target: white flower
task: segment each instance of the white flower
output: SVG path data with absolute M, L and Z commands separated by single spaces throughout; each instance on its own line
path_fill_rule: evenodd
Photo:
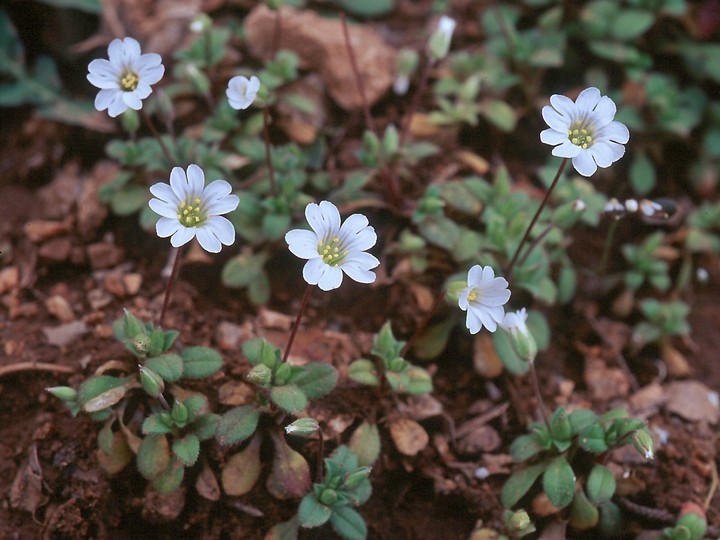
M 226 93 L 230 106 L 234 109 L 239 110 L 243 110 L 247 108 L 253 103 L 257 96 L 258 91 L 260 87 L 260 80 L 254 75 L 249 79 L 243 76 L 236 76 L 230 79 Z
M 221 215 L 236 209 L 239 203 L 239 197 L 231 193 L 231 185 L 225 180 L 216 180 L 205 186 L 204 172 L 198 165 L 192 164 L 187 167 L 187 173 L 180 167 L 173 167 L 170 176 L 170 184 L 158 183 L 150 187 L 150 192 L 156 197 L 149 201 L 150 208 L 161 216 L 156 225 L 157 235 L 162 238 L 171 237 L 171 244 L 175 247 L 180 247 L 195 237 L 206 251 L 213 253 L 220 252 L 222 245 L 229 246 L 235 242 L 235 229 L 231 222 Z
M 509 299 L 511 294 L 508 288 L 508 281 L 501 277 L 495 277 L 492 267 L 475 265 L 468 271 L 468 286 L 459 292 L 458 303 L 460 308 L 467 313 L 466 326 L 472 334 L 478 333 L 483 326 L 493 333 L 497 328 L 497 324 L 503 322 L 504 312 L 503 306 Z
M 139 43 L 133 38 L 127 37 L 122 40 L 116 38 L 109 44 L 108 51 L 109 60 L 103 59 L 95 59 L 89 63 L 87 79 L 95 86 L 100 88 L 95 100 L 95 106 L 98 111 L 108 109 L 108 113 L 111 117 L 115 117 L 124 112 L 129 108 L 139 111 L 142 107 L 142 100 L 148 97 L 152 91 L 151 85 L 159 82 L 165 72 L 160 55 L 154 53 L 142 54 Z
M 308 284 L 317 285 L 323 290 L 327 291 L 337 288 L 341 285 L 344 273 L 354 280 L 361 283 L 373 283 L 377 277 L 371 270 L 379 265 L 378 259 L 364 251 L 375 245 L 377 237 L 373 227 L 369 226 L 367 217 L 361 214 L 354 214 L 348 217 L 342 225 L 339 211 L 335 205 L 327 201 L 322 201 L 319 205 L 314 203 L 308 204 L 305 211 L 306 218 L 313 231 L 297 229 L 289 231 L 285 237 L 291 252 L 302 259 L 309 259 L 303 269 L 303 277 Z
M 542 107 L 542 116 L 550 128 L 541 132 L 540 137 L 542 142 L 554 146 L 552 154 L 559 157 L 571 158 L 573 166 L 579 174 L 588 177 L 595 173 L 598 167 L 606 168 L 623 156 L 625 151 L 624 145 L 629 139 L 629 131 L 625 125 L 613 120 L 617 109 L 614 103 L 608 96 L 602 96 L 597 88 L 591 87 L 582 91 L 574 102 L 566 96 L 554 94 L 550 99 L 551 106 Z
M 527 319 L 527 313 L 525 308 L 523 308 L 515 312 L 511 312 L 505 313 L 504 317 L 500 325 L 502 328 L 510 333 L 519 333 L 527 337 L 529 333 L 526 323 Z
M 439 19 L 437 28 L 432 34 L 428 43 L 428 48 L 431 55 L 435 60 L 439 60 L 443 58 L 448 54 L 453 34 L 457 24 L 455 20 L 447 16 L 443 16 Z

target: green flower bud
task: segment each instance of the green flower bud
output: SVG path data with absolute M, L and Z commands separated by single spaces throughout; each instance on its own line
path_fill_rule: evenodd
M 144 332 L 145 328 L 141 321 L 134 316 L 129 310 L 125 309 L 124 311 L 123 324 L 123 330 L 125 338 L 134 338 L 140 334 Z
M 343 482 L 344 487 L 349 488 L 354 488 L 358 486 L 362 481 L 368 478 L 372 468 L 368 466 L 366 466 L 358 469 L 347 475 Z
M 176 400 L 171 411 L 171 416 L 174 424 L 179 427 L 183 427 L 187 423 L 188 417 L 188 411 L 186 406 L 182 403 Z
M 248 380 L 256 384 L 261 386 L 265 386 L 269 385 L 272 380 L 272 370 L 264 364 L 259 364 L 250 371 L 247 376 Z
M 646 428 L 636 430 L 633 436 L 633 444 L 637 451 L 647 460 L 654 459 L 654 443 L 652 437 Z
M 318 421 L 312 418 L 306 417 L 304 418 L 300 418 L 285 427 L 286 434 L 307 438 L 313 436 L 319 429 Z
M 397 59 L 397 71 L 398 75 L 409 76 L 416 70 L 419 63 L 419 55 L 415 49 L 407 48 L 403 48 L 398 52 Z
M 337 500 L 338 496 L 335 490 L 331 489 L 324 489 L 321 493 L 319 497 L 321 503 L 331 507 Z
M 449 51 L 453 33 L 457 23 L 453 19 L 443 15 L 439 20 L 437 29 L 433 33 L 430 38 L 428 44 L 428 51 L 431 57 L 435 60 L 440 60 L 446 57 Z
M 286 384 L 291 374 L 291 369 L 290 365 L 286 364 L 281 364 L 277 369 L 275 373 L 274 380 L 274 384 L 279 386 Z
M 389 370 L 397 373 L 402 372 L 408 367 L 408 362 L 401 357 L 397 357 L 390 361 L 389 366 Z
M 509 532 L 513 534 L 513 536 L 517 536 L 521 537 L 535 531 L 535 527 L 526 511 L 521 509 L 517 511 L 506 511 L 505 516 L 505 524 Z
M 447 284 L 446 299 L 449 303 L 457 305 L 459 296 L 464 289 L 468 287 L 467 281 L 454 281 Z
M 164 391 L 165 387 L 164 381 L 160 375 L 154 371 L 144 366 L 139 366 L 140 376 L 140 380 L 143 387 L 147 394 L 154 398 L 158 398 L 160 394 Z
M 71 402 L 76 400 L 78 394 L 76 390 L 70 387 L 64 386 L 58 386 L 46 388 L 46 391 L 50 393 L 56 397 L 62 400 L 67 402 Z
M 132 351 L 141 356 L 146 355 L 149 350 L 151 346 L 151 337 L 146 334 L 142 334 L 137 336 L 131 341 L 131 345 Z

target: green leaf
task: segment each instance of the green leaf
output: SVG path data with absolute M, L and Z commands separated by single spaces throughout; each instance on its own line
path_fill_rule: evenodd
M 207 413 L 196 419 L 192 424 L 192 432 L 197 436 L 200 441 L 208 440 L 214 436 L 220 421 L 220 415 L 212 413 Z
M 367 536 L 367 526 L 362 516 L 355 510 L 348 506 L 335 506 L 330 518 L 330 522 L 334 530 L 343 538 L 347 540 L 364 540 Z
M 357 457 L 357 462 L 359 466 L 370 466 L 376 461 L 380 454 L 381 448 L 381 442 L 378 428 L 376 424 L 372 424 L 367 421 L 363 421 L 353 433 L 348 444 L 349 447 Z
M 568 418 L 571 428 L 573 434 L 578 434 L 590 426 L 598 422 L 598 417 L 596 413 L 590 409 L 578 409 L 569 414 Z
M 606 467 L 596 463 L 591 471 L 587 481 L 587 492 L 590 499 L 593 503 L 598 504 L 610 501 L 615 492 L 616 486 L 616 481 L 612 472 Z
M 285 385 L 272 387 L 270 394 L 271 400 L 277 405 L 284 410 L 292 413 L 300 411 L 307 406 L 307 399 L 302 390 L 293 384 L 289 384 Z
M 299 528 L 299 520 L 297 514 L 287 521 L 279 523 L 273 526 L 264 537 L 264 540 L 297 540 Z
M 281 360 L 281 351 L 276 347 L 263 338 L 254 338 L 244 342 L 242 349 L 249 362 L 254 366 L 262 364 L 273 370 L 274 370 Z
M 614 20 L 610 28 L 612 36 L 618 40 L 627 41 L 633 40 L 645 33 L 651 27 L 654 22 L 655 17 L 653 13 L 632 9 L 622 8 L 618 15 Z
M 514 440 L 510 447 L 510 453 L 514 462 L 524 462 L 538 454 L 543 448 L 538 443 L 536 439 L 533 435 L 522 435 Z
M 254 432 L 257 426 L 259 418 L 259 413 L 253 405 L 244 405 L 231 409 L 223 414 L 217 426 L 216 437 L 221 445 L 227 445 L 241 442 L 251 436 Z
M 266 272 L 262 271 L 257 277 L 248 287 L 248 298 L 254 306 L 261 306 L 267 304 L 271 295 L 271 288 L 270 281 Z
M 77 403 L 87 412 L 92 413 L 108 408 L 122 400 L 129 389 L 138 385 L 132 376 L 121 378 L 105 375 L 100 375 L 88 379 L 81 384 L 78 390 Z
M 438 216 L 430 215 L 421 221 L 418 226 L 420 234 L 430 243 L 438 247 L 451 251 L 455 247 L 459 240 L 461 231 L 458 225 L 453 221 L 443 216 Z
M 296 377 L 291 378 L 290 382 L 300 389 L 305 396 L 309 399 L 313 399 L 321 397 L 329 393 L 336 386 L 338 378 L 338 372 L 332 365 L 318 362 L 314 362 L 303 366 L 305 370 Z
M 147 204 L 150 198 L 148 190 L 139 186 L 127 186 L 122 189 L 115 192 L 110 200 L 110 203 L 113 213 L 120 216 L 125 216 L 133 214 L 138 211 Z
M 521 500 L 530 489 L 541 474 L 546 470 L 547 463 L 540 463 L 519 470 L 513 473 L 504 484 L 501 493 L 501 499 L 502 503 L 505 508 L 511 508 Z
M 172 449 L 175 456 L 186 466 L 191 466 L 195 464 L 198 458 L 200 450 L 200 441 L 194 434 L 190 433 L 184 437 L 173 442 Z
M 242 254 L 232 258 L 226 264 L 223 269 L 221 278 L 224 285 L 230 288 L 244 288 L 249 286 L 258 279 L 263 272 L 264 265 L 267 260 L 267 254 L 249 254 Z
M 334 0 L 336 4 L 340 6 L 344 10 L 353 15 L 364 17 L 379 17 L 387 14 L 394 9 L 394 0 L 364 0 L 361 2 L 354 0 Z
M 451 317 L 442 322 L 430 326 L 423 331 L 413 344 L 413 350 L 418 358 L 422 360 L 428 360 L 436 357 L 441 354 L 446 347 L 450 334 L 456 323 Z
M 528 362 L 519 357 L 513 348 L 509 334 L 506 332 L 495 332 L 492 337 L 492 340 L 495 350 L 503 365 L 508 371 L 516 375 L 523 375 L 528 372 L 529 368 Z
M 600 515 L 599 528 L 600 532 L 604 538 L 610 538 L 617 537 L 622 525 L 622 513 L 617 505 L 611 502 L 606 502 L 600 506 Z
M 654 189 L 656 182 L 656 173 L 652 162 L 645 153 L 640 151 L 635 154 L 630 166 L 629 175 L 631 184 L 635 192 L 639 195 L 645 195 Z
M 348 377 L 352 380 L 358 383 L 373 386 L 377 386 L 379 383 L 378 373 L 373 362 L 367 359 L 358 359 L 351 363 L 348 369 Z
M 432 378 L 428 371 L 418 366 L 410 365 L 407 369 L 405 373 L 407 377 L 407 382 L 404 389 L 405 393 L 413 395 L 427 394 L 433 392 L 433 387 Z
M 222 366 L 222 359 L 219 353 L 214 350 L 207 347 L 197 346 L 195 347 L 189 347 L 183 350 L 180 354 L 184 363 L 184 367 L 183 376 L 187 378 L 196 379 L 202 378 L 210 376 L 219 371 Z
M 163 414 L 153 414 L 145 419 L 142 425 L 142 434 L 156 434 L 171 433 L 173 430 L 171 423 L 166 422 L 162 415 Z
M 575 490 L 575 477 L 572 469 L 566 460 L 564 456 L 559 456 L 550 462 L 543 475 L 543 488 L 551 503 L 557 508 L 563 508 L 572 502 Z
M 330 518 L 333 512 L 331 508 L 321 503 L 317 498 L 313 491 L 304 496 L 298 508 L 298 517 L 301 526 L 305 528 L 312 528 L 320 526 L 327 522 Z
M 183 463 L 175 457 L 171 457 L 170 462 L 167 467 L 159 477 L 155 478 L 152 482 L 153 487 L 160 493 L 169 493 L 174 491 L 179 488 L 184 477 L 185 468 Z
M 505 132 L 510 132 L 514 130 L 517 120 L 516 114 L 513 108 L 505 102 L 500 100 L 486 100 L 480 104 L 480 112 L 490 122 Z
M 162 434 L 152 434 L 145 437 L 140 444 L 136 458 L 138 470 L 145 479 L 152 480 L 159 477 L 166 469 L 170 461 L 170 450 L 167 438 Z
M 19 106 L 28 103 L 32 103 L 35 101 L 33 97 L 32 89 L 26 81 L 20 80 L 15 82 L 0 85 L 0 107 L 10 108 Z
M 592 528 L 598 523 L 599 517 L 598 509 L 589 501 L 582 489 L 578 489 L 571 503 L 569 515 L 569 523 L 574 529 L 585 530 Z
M 166 382 L 176 382 L 183 376 L 184 363 L 181 357 L 176 354 L 168 353 L 152 358 L 145 361 L 144 365 L 162 377 Z

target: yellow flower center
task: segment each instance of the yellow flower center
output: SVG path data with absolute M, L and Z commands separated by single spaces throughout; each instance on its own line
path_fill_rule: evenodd
M 468 302 L 472 302 L 476 300 L 478 295 L 477 294 L 474 288 L 473 290 L 469 291 L 468 296 Z
M 594 129 L 592 127 L 588 126 L 582 121 L 577 121 L 568 131 L 568 137 L 571 143 L 584 149 L 586 149 L 593 145 L 595 141 L 593 137 L 594 133 Z
M 193 201 L 187 202 L 182 202 L 179 207 L 177 217 L 181 224 L 187 227 L 194 227 L 199 225 L 207 219 L 207 215 L 201 206 L 201 199 L 196 197 Z
M 318 242 L 318 252 L 324 262 L 329 265 L 335 267 L 342 263 L 345 257 L 348 255 L 349 251 L 342 248 L 339 237 L 336 236 L 326 240 Z
M 127 68 L 123 73 L 120 79 L 120 86 L 121 90 L 128 92 L 134 91 L 137 87 L 139 82 L 139 76 L 133 71 Z

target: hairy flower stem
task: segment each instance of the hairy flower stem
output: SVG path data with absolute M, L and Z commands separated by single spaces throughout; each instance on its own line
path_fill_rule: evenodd
M 367 128 L 374 132 L 375 130 L 374 120 L 371 114 L 370 109 L 365 90 L 364 83 L 360 75 L 356 59 L 350 38 L 346 17 L 344 12 L 340 12 L 340 18 L 346 47 L 350 61 L 351 67 L 362 102 L 364 115 Z
M 540 410 L 543 421 L 550 434 L 550 426 L 547 413 L 543 399 L 541 393 L 538 379 L 536 371 L 534 365 L 534 360 L 529 363 L 529 370 L 533 384 L 534 389 L 539 410 Z
M 182 246 L 175 249 L 175 256 L 170 277 L 167 284 L 164 298 L 160 315 L 157 322 L 158 326 L 162 328 L 171 295 L 172 290 L 177 279 L 181 262 L 181 256 L 183 248 Z
M 312 285 L 308 285 L 303 297 L 302 301 L 301 306 L 298 313 L 283 355 L 282 361 L 284 364 L 287 360 L 298 329 L 303 314 L 305 310 L 313 287 Z
M 276 184 L 274 167 L 272 162 L 271 147 L 269 131 L 270 115 L 269 108 L 267 105 L 263 107 L 263 134 L 265 149 L 266 164 L 268 168 L 271 194 L 274 198 L 276 194 Z
M 552 231 L 555 226 L 554 224 L 549 224 L 530 244 L 522 257 L 519 262 L 520 265 L 524 264 L 530 254 L 537 245 Z
M 505 273 L 507 279 L 509 280 L 512 276 L 515 264 L 524 245 L 528 239 L 533 228 L 542 211 L 546 205 L 553 191 L 561 176 L 568 161 L 568 158 L 564 158 L 560 165 L 556 174 L 541 203 L 527 228 L 523 237 L 515 252 L 511 261 Z
M 158 142 L 164 155 L 167 162 L 168 167 L 172 167 L 175 162 L 172 155 L 162 139 L 154 124 L 144 108 L 142 108 L 141 111 L 144 120 L 151 132 Z
M 598 267 L 598 273 L 600 276 L 604 275 L 606 268 L 609 256 L 610 250 L 614 240 L 614 236 L 618 226 L 619 220 L 620 219 L 612 218 L 611 217 L 612 221 L 608 227 L 602 254 Z

